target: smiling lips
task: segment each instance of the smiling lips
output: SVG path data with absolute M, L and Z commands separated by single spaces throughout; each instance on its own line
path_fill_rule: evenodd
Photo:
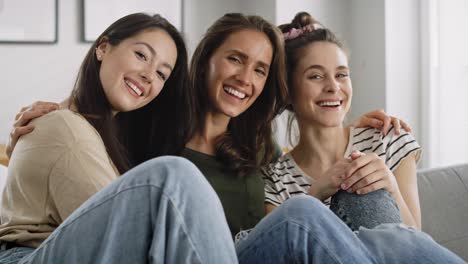
M 225 91 L 231 95 L 232 95 L 242 100 L 243 99 L 246 97 L 246 94 L 234 89 L 234 88 L 226 86 L 223 86 L 224 91 Z
M 341 106 L 342 102 L 341 100 L 336 100 L 332 101 L 328 100 L 325 100 L 317 102 L 318 105 L 322 107 L 337 107 Z
M 138 86 L 136 85 L 130 81 L 129 80 L 125 80 L 125 82 L 129 88 L 130 87 L 138 96 L 142 96 L 143 92 L 140 88 L 136 87 Z

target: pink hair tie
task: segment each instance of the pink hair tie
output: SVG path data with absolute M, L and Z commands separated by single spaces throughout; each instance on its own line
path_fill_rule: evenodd
M 283 32 L 283 36 L 284 40 L 291 40 L 296 38 L 304 34 L 304 33 L 308 33 L 320 28 L 324 28 L 319 24 L 317 23 L 313 24 L 310 24 L 306 26 L 299 29 L 293 28 L 291 28 L 288 32 L 284 33 Z

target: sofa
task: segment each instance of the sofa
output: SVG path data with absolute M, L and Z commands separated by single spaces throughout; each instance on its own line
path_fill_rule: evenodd
M 468 262 L 468 164 L 459 165 L 418 171 L 418 186 L 421 206 L 422 222 L 422 230 L 430 235 L 440 244 L 454 252 Z
M 422 230 L 431 235 L 436 241 L 454 252 L 468 262 L 468 164 L 418 171 L 418 185 L 420 198 L 422 217 Z M 6 178 L 7 168 L 0 164 L 0 195 Z

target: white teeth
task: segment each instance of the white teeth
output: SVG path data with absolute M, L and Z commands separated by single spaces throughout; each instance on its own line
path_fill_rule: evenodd
M 136 93 L 140 96 L 142 95 L 142 91 L 135 85 L 127 80 L 125 80 L 125 83 Z
M 318 105 L 323 106 L 340 106 L 340 101 L 336 101 L 332 102 L 330 101 L 326 101 L 328 102 L 322 102 Z
M 231 94 L 241 99 L 244 99 L 246 95 L 245 94 L 234 89 L 230 87 L 223 87 L 224 90 L 230 94 Z

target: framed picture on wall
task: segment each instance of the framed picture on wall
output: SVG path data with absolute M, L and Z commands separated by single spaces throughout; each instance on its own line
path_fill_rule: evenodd
M 0 43 L 33 43 L 43 44 L 56 43 L 58 39 L 58 0 L 0 0 Z
M 134 0 L 130 1 L 126 0 L 83 0 L 83 42 L 92 42 L 112 23 L 118 19 L 126 15 L 139 12 L 151 14 L 159 14 L 165 18 L 180 30 L 182 32 L 182 0 Z

